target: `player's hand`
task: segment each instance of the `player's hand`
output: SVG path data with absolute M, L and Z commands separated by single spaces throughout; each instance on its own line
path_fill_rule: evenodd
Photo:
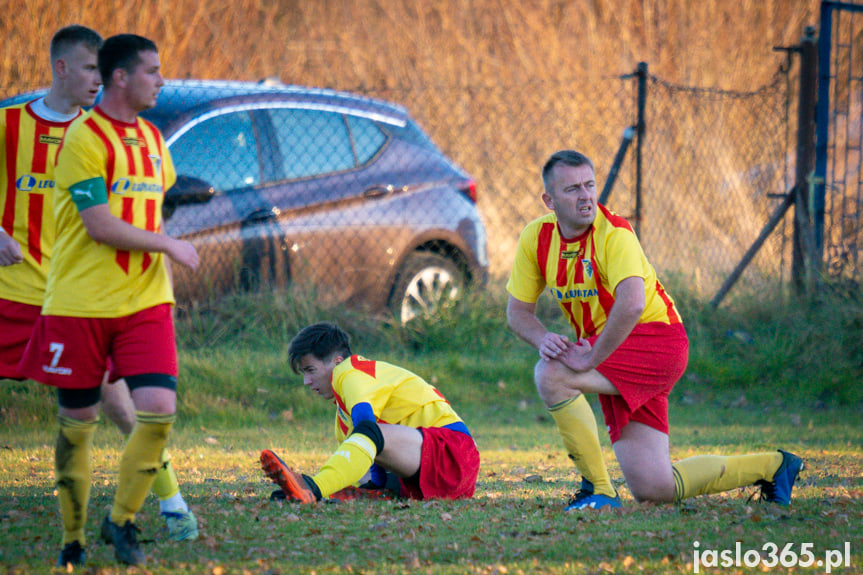
M 181 265 L 185 266 L 193 271 L 197 269 L 199 262 L 199 257 L 196 250 L 192 244 L 186 241 L 174 239 L 170 245 L 169 249 L 166 253 L 171 259 Z
M 593 361 L 592 347 L 589 341 L 583 338 L 574 343 L 569 343 L 566 350 L 558 356 L 558 360 L 574 371 L 579 372 L 585 372 L 595 368 Z
M 540 343 L 538 350 L 541 357 L 546 360 L 558 359 L 559 354 L 565 351 L 570 343 L 567 337 L 564 335 L 548 332 L 543 337 Z
M 23 262 L 23 255 L 19 243 L 9 235 L 4 232 L 0 232 L 0 266 L 7 266 Z

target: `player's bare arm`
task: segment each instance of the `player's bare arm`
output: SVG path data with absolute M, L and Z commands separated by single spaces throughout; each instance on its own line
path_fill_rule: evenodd
M 549 360 L 557 358 L 559 354 L 563 353 L 571 342 L 566 336 L 548 331 L 535 315 L 536 303 L 522 302 L 510 294 L 507 309 L 507 316 L 509 328 L 519 337 L 536 348 L 543 359 Z
M 16 264 L 23 261 L 23 255 L 18 242 L 4 231 L 0 228 L 0 266 L 7 266 Z
M 118 218 L 112 214 L 107 204 L 100 204 L 85 209 L 80 212 L 80 216 L 89 235 L 94 240 L 122 250 L 127 250 L 164 253 L 176 262 L 193 270 L 197 268 L 199 261 L 198 255 L 194 247 L 191 243 L 161 234 L 140 229 Z

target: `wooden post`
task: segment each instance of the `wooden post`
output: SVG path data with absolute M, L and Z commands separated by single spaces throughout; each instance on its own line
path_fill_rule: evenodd
M 821 270 L 821 258 L 816 245 L 814 228 L 810 203 L 812 198 L 810 193 L 815 162 L 815 122 L 817 83 L 817 43 L 814 27 L 806 27 L 799 49 L 801 62 L 795 179 L 794 191 L 795 195 L 795 203 L 793 232 L 792 279 L 795 290 L 798 294 L 811 293 L 816 278 Z

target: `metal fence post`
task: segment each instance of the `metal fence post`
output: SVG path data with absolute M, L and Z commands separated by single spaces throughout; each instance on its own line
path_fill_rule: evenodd
M 812 198 L 810 191 L 815 163 L 815 123 L 818 57 L 814 27 L 806 27 L 799 48 L 801 66 L 798 117 L 797 144 L 795 168 L 795 211 L 793 233 L 792 270 L 792 281 L 797 294 L 809 292 L 813 286 L 813 282 L 821 268 L 821 258 L 816 245 L 815 230 L 810 203 Z
M 637 120 L 636 129 L 637 135 L 636 158 L 636 182 L 635 191 L 636 199 L 634 225 L 635 231 L 638 236 L 642 238 L 642 152 L 645 129 L 645 108 L 647 92 L 648 66 L 647 62 L 639 62 L 637 70 L 638 86 Z

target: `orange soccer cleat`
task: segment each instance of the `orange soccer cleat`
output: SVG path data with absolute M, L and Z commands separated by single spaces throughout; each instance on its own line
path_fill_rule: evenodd
M 267 476 L 282 489 L 287 498 L 293 499 L 305 504 L 317 502 L 317 498 L 314 493 L 309 487 L 303 476 L 295 472 L 286 465 L 276 454 L 269 450 L 262 450 L 260 458 L 262 469 Z

